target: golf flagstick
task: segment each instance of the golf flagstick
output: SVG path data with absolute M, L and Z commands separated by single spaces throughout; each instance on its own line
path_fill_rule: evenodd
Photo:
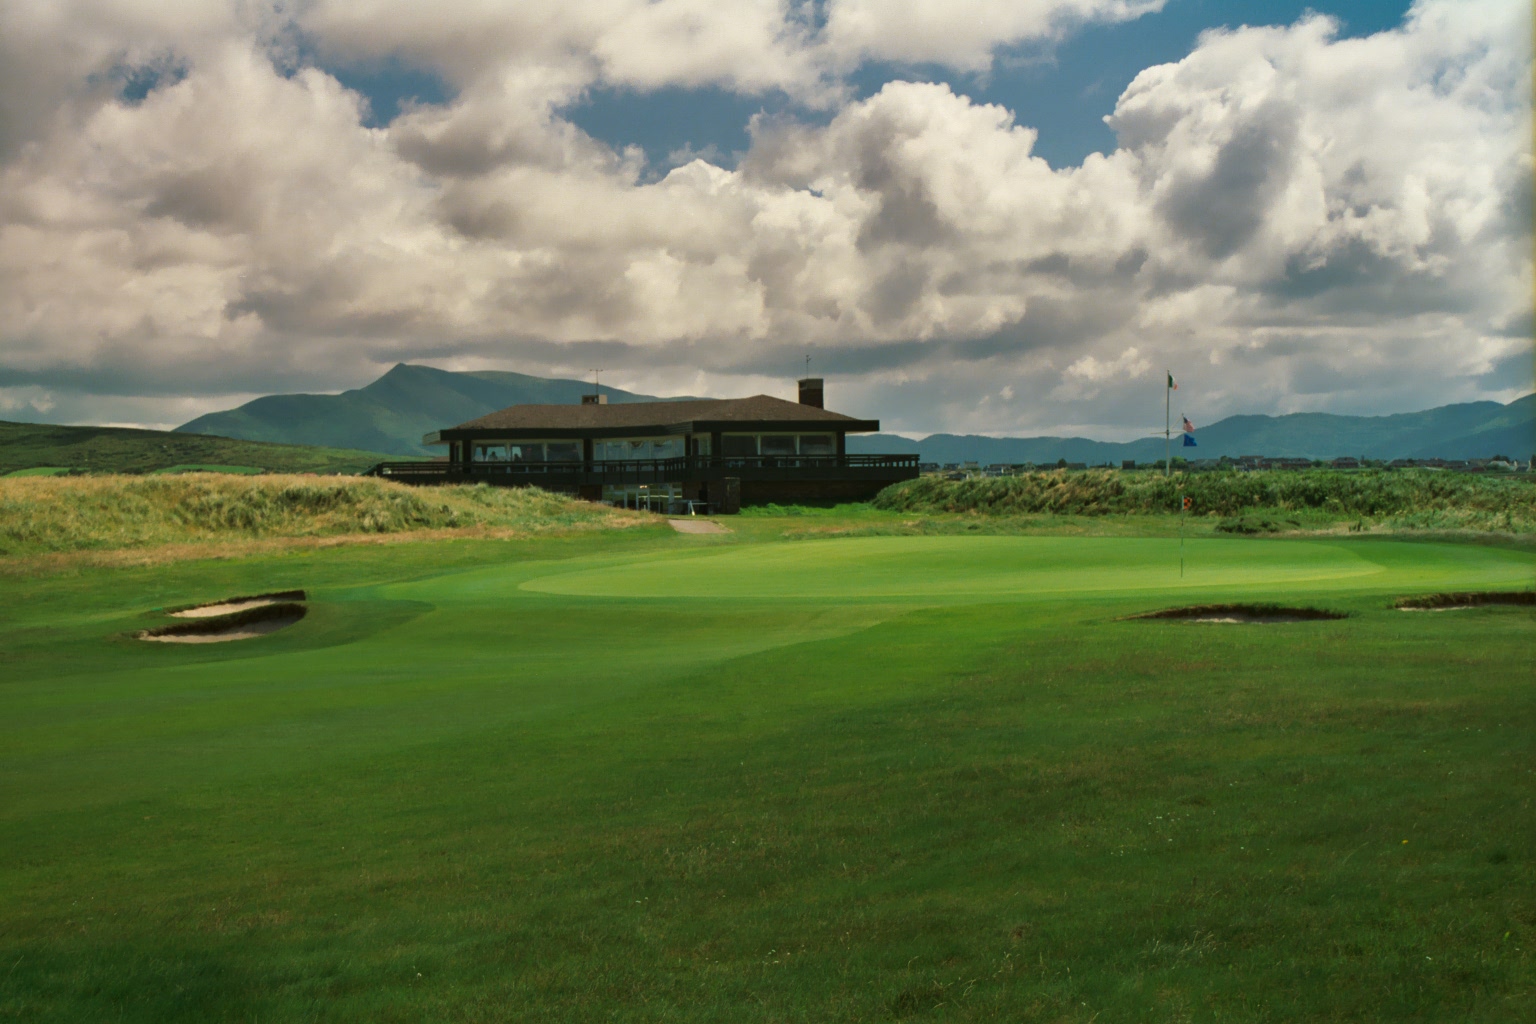
M 1179 525 L 1180 553 L 1180 579 L 1184 577 L 1185 560 L 1184 545 L 1185 521 L 1192 502 L 1187 496 L 1181 495 L 1181 505 Z

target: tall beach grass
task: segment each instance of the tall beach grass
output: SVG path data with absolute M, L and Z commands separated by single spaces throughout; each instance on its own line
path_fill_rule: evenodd
M 418 488 L 371 478 L 324 478 L 297 475 L 235 476 L 205 472 L 171 476 L 28 477 L 0 479 L 0 555 L 126 548 L 184 542 L 395 533 L 477 527 L 533 532 L 634 522 L 636 517 L 540 490 L 465 486 Z
M 1494 530 L 1525 533 L 1536 531 L 1536 482 L 1524 476 L 1474 475 L 1426 470 L 1343 472 L 1329 470 L 1174 474 L 1094 470 L 1078 472 L 1044 471 L 1009 477 L 955 481 L 929 476 L 891 486 L 874 499 L 876 508 L 905 512 L 971 512 L 996 515 L 1056 514 L 1091 515 L 1168 513 L 1180 510 L 1183 497 L 1189 497 L 1194 515 L 1231 517 L 1258 512 L 1294 513 L 1314 521 L 1364 519 L 1404 528 Z

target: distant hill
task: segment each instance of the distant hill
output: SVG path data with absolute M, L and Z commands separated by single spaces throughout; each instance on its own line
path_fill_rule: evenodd
M 263 397 L 232 410 L 207 414 L 176 428 L 180 433 L 211 434 L 255 440 L 364 449 L 399 455 L 445 454 L 421 445 L 422 435 L 517 404 L 574 404 L 593 390 L 590 383 L 567 379 L 551 379 L 500 371 L 455 372 L 401 363 L 367 386 L 335 395 L 294 394 Z M 615 403 L 670 400 L 602 386 L 600 391 Z
M 239 472 L 270 471 L 274 472 L 359 473 L 388 456 L 375 452 L 280 444 L 141 429 L 0 422 L 0 476 L 18 471 L 79 470 L 141 473 L 180 469 L 209 468 Z
M 1195 458 L 1253 455 L 1323 458 L 1350 456 L 1389 460 L 1399 458 L 1485 458 L 1499 453 L 1525 462 L 1536 449 L 1536 395 L 1528 395 L 1504 406 L 1494 402 L 1462 403 L 1419 412 L 1376 417 L 1305 413 L 1281 416 L 1235 415 L 1196 430 L 1197 448 L 1181 449 L 1178 433 L 1174 437 L 1174 455 Z M 916 441 L 894 435 L 849 436 L 847 449 L 852 453 L 918 453 L 925 461 L 943 463 L 1039 463 L 1060 461 L 1093 463 L 1152 462 L 1164 457 L 1164 440 L 1159 437 L 1119 443 L 1056 437 L 1000 438 L 972 435 L 935 434 Z
M 443 454 L 420 445 L 423 434 L 520 403 L 573 404 L 592 389 L 588 382 L 495 371 L 455 372 L 401 363 L 365 387 L 335 395 L 278 395 L 260 398 L 232 410 L 205 415 L 177 428 L 177 432 L 411 455 Z M 1348 455 L 1375 458 L 1473 458 L 1504 454 L 1524 461 L 1536 447 L 1536 394 L 1503 406 L 1491 401 L 1450 405 L 1421 412 L 1372 417 L 1301 413 L 1283 416 L 1247 415 L 1229 417 L 1197 430 L 1198 448 L 1176 449 L 1175 454 L 1204 458 L 1252 454 L 1320 458 Z M 972 435 L 935 434 L 918 441 L 880 434 L 848 438 L 850 453 L 919 453 L 925 461 L 1003 463 L 1156 461 L 1164 455 L 1161 437 L 1119 443 L 1059 437 L 997 438 Z M 670 400 L 604 386 L 601 390 L 614 403 Z

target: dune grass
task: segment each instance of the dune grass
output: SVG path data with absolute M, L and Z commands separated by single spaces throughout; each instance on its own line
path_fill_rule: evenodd
M 1529 587 L 1536 556 L 1513 548 L 1335 537 L 1318 540 L 1199 539 L 1187 545 L 1194 576 L 1177 576 L 1177 541 L 1165 538 L 903 537 L 781 542 L 768 519 L 707 538 L 618 530 L 345 547 L 11 580 L 0 635 L 7 742 L 0 746 L 0 1019 L 39 1021 L 1051 1021 L 1510 1021 L 1532 1003 L 1536 900 L 1527 808 L 1536 721 L 1532 609 L 1506 606 L 1415 617 L 1391 606 L 1410 594 Z M 156 609 L 300 587 L 309 595 L 304 621 L 264 638 L 208 647 L 143 644 L 127 636 L 172 621 Z M 1258 601 L 1347 612 L 1347 619 L 1249 627 L 1124 618 L 1173 605 Z
M 1264 512 L 1275 529 L 1342 520 L 1384 523 L 1397 528 L 1443 530 L 1460 529 L 1528 533 L 1536 531 L 1536 480 L 1526 475 L 1481 475 L 1420 470 L 1342 472 L 1317 469 L 1304 471 L 1206 472 L 1168 476 L 1150 472 L 1127 473 L 1108 470 L 1035 472 L 1018 476 L 955 481 L 929 476 L 888 487 L 872 502 L 877 509 L 905 512 L 974 512 L 991 515 L 1059 514 L 1078 515 L 1177 513 L 1184 497 L 1190 498 L 1194 517 L 1251 517 L 1257 530 L 1264 530 Z
M 480 527 L 532 532 L 634 522 L 636 517 L 538 490 L 469 486 L 418 488 L 377 479 L 278 475 L 244 476 L 209 472 L 144 476 L 0 478 L 0 554 L 19 555 L 53 552 L 134 548 L 162 544 L 284 537 L 324 537 Z

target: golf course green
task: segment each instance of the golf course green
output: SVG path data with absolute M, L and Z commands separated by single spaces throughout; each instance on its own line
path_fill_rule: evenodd
M 719 535 L 678 536 L 660 525 L 523 539 L 435 538 L 6 576 L 0 631 L 0 1021 L 1515 1021 L 1533 1006 L 1536 615 L 1528 605 L 1405 613 L 1396 599 L 1444 591 L 1523 591 L 1536 582 L 1530 545 L 1394 539 L 986 535 L 793 538 L 762 517 Z M 180 646 L 136 639 L 183 605 L 301 588 L 308 613 L 291 627 L 245 641 Z M 1332 621 L 1225 624 L 1131 618 L 1147 611 L 1226 601 L 1337 611 Z

